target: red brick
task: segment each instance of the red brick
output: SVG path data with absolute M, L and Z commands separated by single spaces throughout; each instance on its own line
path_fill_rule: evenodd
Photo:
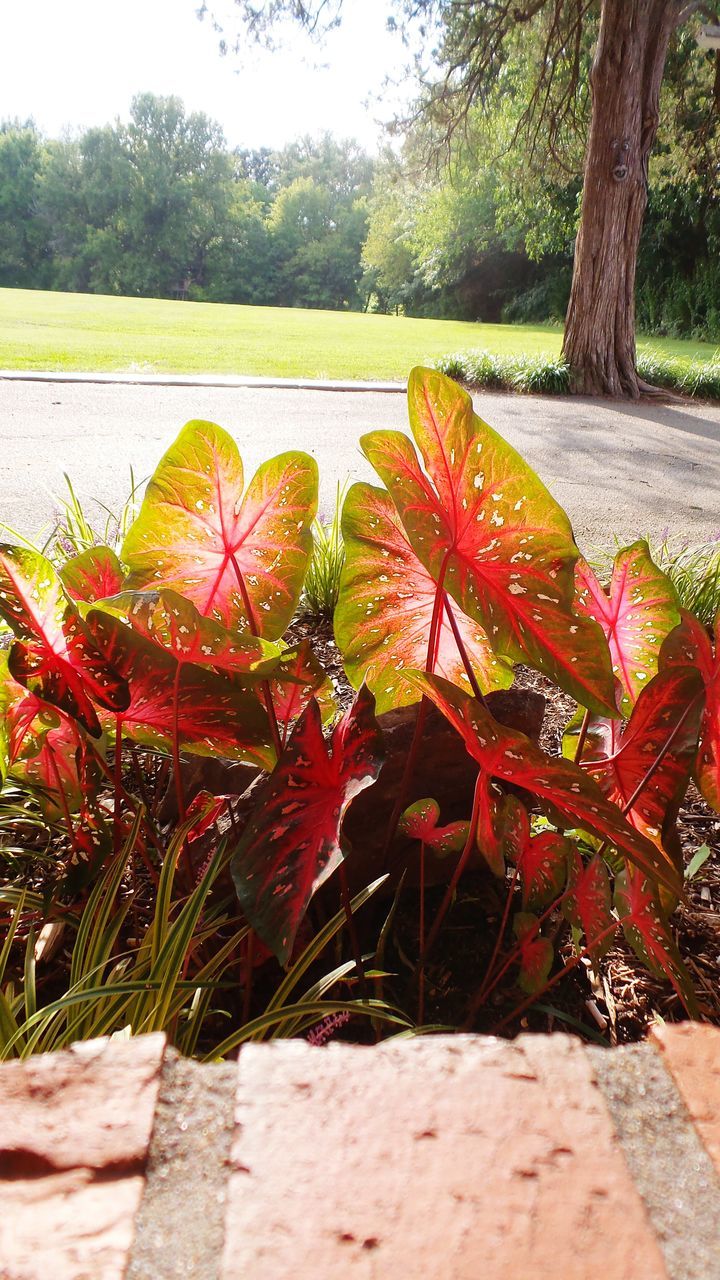
M 514 1043 L 462 1037 L 397 1042 L 375 1050 L 339 1045 L 317 1050 L 299 1042 L 245 1048 L 241 1051 L 222 1280 L 275 1280 L 286 1275 L 299 1280 L 400 1277 L 404 1280 L 593 1280 L 659 1280 L 667 1274 L 643 1205 L 633 1184 L 588 1060 L 577 1042 L 560 1037 L 524 1037 Z
M 96 1040 L 67 1051 L 3 1065 L 0 1069 L 0 1250 L 2 1280 L 122 1280 L 134 1232 L 134 1221 L 142 1193 L 144 1167 L 152 1128 L 165 1042 L 163 1034 L 126 1041 Z
M 720 1029 L 706 1024 L 688 1023 L 656 1025 L 651 1031 L 651 1038 L 660 1050 L 703 1142 L 720 1174 Z

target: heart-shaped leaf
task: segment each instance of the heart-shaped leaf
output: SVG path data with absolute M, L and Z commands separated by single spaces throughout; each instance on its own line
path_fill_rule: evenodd
M 615 559 L 609 590 L 605 591 L 590 567 L 582 558 L 576 565 L 577 612 L 598 622 L 603 630 L 609 645 L 614 673 L 620 681 L 623 689 L 623 714 L 628 714 L 641 692 L 657 672 L 660 647 L 664 639 L 678 624 L 680 615 L 675 588 L 669 579 L 653 562 L 646 541 L 640 540 L 619 552 Z
M 440 678 L 418 672 L 412 676 L 421 692 L 427 695 L 462 736 L 469 753 L 488 775 L 524 788 L 559 816 L 568 827 L 581 826 L 616 847 L 647 874 L 663 883 L 674 893 L 681 892 L 681 880 L 675 867 L 656 847 L 625 820 L 616 806 L 606 800 L 597 784 L 581 769 L 569 761 L 548 756 L 524 735 L 506 728 L 495 721 L 482 704 Z
M 409 377 L 408 392 L 411 427 L 425 464 L 424 472 L 412 443 L 403 433 L 378 431 L 362 438 L 362 448 L 388 488 L 411 546 L 432 577 L 485 632 L 495 652 L 506 661 L 529 663 L 555 680 L 581 704 L 614 715 L 612 674 L 608 649 L 598 624 L 574 614 L 574 566 L 579 554 L 566 515 L 520 456 L 473 412 L 470 397 L 442 374 L 416 368 Z
M 527 839 L 521 849 L 517 863 L 522 889 L 523 910 L 535 910 L 547 905 L 560 896 L 565 885 L 569 865 L 574 849 L 573 843 L 557 832 L 545 831 Z
M 282 636 L 296 608 L 312 548 L 311 526 L 317 510 L 317 463 L 307 454 L 290 451 L 261 465 L 243 497 L 243 466 L 236 444 L 226 432 L 213 423 L 198 421 L 188 423 L 160 462 L 149 483 L 138 517 L 127 534 L 121 555 L 131 571 L 126 585 L 131 589 L 169 587 L 194 603 L 200 613 L 213 618 L 231 630 L 248 630 L 269 640 Z
M 67 593 L 73 600 L 90 603 L 115 595 L 121 591 L 123 586 L 124 576 L 119 560 L 113 550 L 105 545 L 89 548 L 67 561 L 61 569 L 59 575 Z
M 439 827 L 440 807 L 433 798 L 424 798 L 415 802 L 404 811 L 398 824 L 398 830 L 400 834 L 425 844 L 440 856 L 461 852 L 467 840 L 470 828 L 469 822 L 458 821 Z
M 526 809 L 517 796 L 503 795 L 493 783 L 489 775 L 485 774 L 479 781 L 477 796 L 477 828 L 476 841 L 478 849 L 493 873 L 500 878 L 505 875 L 505 858 L 516 861 L 529 835 L 529 820 Z
M 691 1018 L 698 1015 L 697 1002 L 691 979 L 668 927 L 653 887 L 642 874 L 632 867 L 628 867 L 615 880 L 615 901 L 626 938 L 636 953 L 651 970 L 666 977 L 671 983 Z
M 309 640 L 305 638 L 297 645 L 283 651 L 276 665 L 269 683 L 274 708 L 279 724 L 286 729 L 295 722 L 313 697 L 320 707 L 322 721 L 326 722 L 336 711 L 332 682 L 314 653 Z
M 344 813 L 353 798 L 377 779 L 383 760 L 382 735 L 374 716 L 374 698 L 368 689 L 362 687 L 354 703 L 334 730 L 329 745 L 323 738 L 320 710 L 313 699 L 298 721 L 289 742 L 274 771 L 258 794 L 258 801 L 230 864 L 239 900 L 250 923 L 283 965 L 291 954 L 297 931 L 313 894 L 342 860 L 340 829 Z
M 403 678 L 403 669 L 426 667 L 432 618 L 438 590 L 435 581 L 413 551 L 390 496 L 383 490 L 362 482 L 352 486 L 345 499 L 342 518 L 345 560 L 335 618 L 335 635 L 350 682 L 357 687 L 365 680 L 376 696 L 378 713 L 416 701 L 417 693 Z M 514 677 L 511 668 L 496 657 L 482 628 L 453 603 L 452 607 L 459 633 L 481 689 L 485 692 L 510 686 Z M 432 669 L 461 687 L 470 688 L 469 682 L 445 608 Z
M 584 935 L 585 945 L 595 966 L 613 944 L 615 919 L 612 914 L 611 890 L 607 869 L 601 857 L 596 853 L 586 864 L 577 852 L 569 860 L 568 892 L 563 904 L 564 913 L 572 925 Z
M 191 754 L 215 755 L 256 764 L 263 768 L 271 768 L 274 761 L 266 712 L 254 694 L 240 687 L 230 678 L 189 663 L 179 664 L 174 657 L 126 626 L 117 618 L 98 609 L 88 612 L 87 623 L 96 644 L 108 661 L 126 679 L 130 694 L 130 704 L 122 713 L 122 732 L 143 745 L 166 752 L 171 752 L 176 728 L 180 747 Z
M 18 638 L 10 650 L 9 669 L 14 678 L 44 700 L 61 708 L 81 723 L 93 736 L 100 736 L 101 730 L 95 705 L 114 711 L 123 711 L 130 696 L 124 682 L 93 645 L 80 618 L 65 593 L 56 571 L 45 557 L 31 549 L 3 544 L 0 548 L 0 614 L 9 624 Z
M 708 632 L 693 615 L 683 611 L 681 624 L 672 632 L 663 645 L 660 663 L 661 669 L 686 666 L 700 673 L 704 686 L 704 708 L 701 721 L 699 747 L 695 764 L 695 775 L 700 789 L 705 799 L 716 811 L 720 812 L 720 611 L 716 617 L 714 627 L 714 648 Z
M 547 983 L 554 956 L 553 946 L 549 939 L 542 937 L 539 930 L 539 922 L 535 915 L 521 911 L 514 916 L 513 927 L 520 949 L 520 972 L 518 978 L 519 988 L 532 996 L 542 990 Z
M 692 668 L 671 668 L 654 677 L 640 694 L 627 724 L 623 727 L 618 721 L 593 717 L 588 722 L 581 762 L 587 773 L 595 779 L 606 797 L 624 811 L 630 803 L 626 818 L 637 830 L 667 852 L 680 873 L 684 862 L 675 824 L 679 807 L 685 795 L 697 750 L 700 721 L 704 703 L 702 676 Z M 657 760 L 661 760 L 642 790 L 638 790 Z

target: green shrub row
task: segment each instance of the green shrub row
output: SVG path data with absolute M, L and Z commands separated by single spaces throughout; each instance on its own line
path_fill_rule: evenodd
M 570 369 L 561 357 L 548 355 L 526 356 L 501 356 L 485 350 L 452 353 L 437 360 L 434 365 L 439 371 L 471 387 L 541 394 L 567 394 L 570 390 Z M 637 366 L 641 378 L 650 384 L 684 395 L 706 400 L 720 400 L 720 350 L 709 360 L 665 356 L 653 351 L 638 353 Z

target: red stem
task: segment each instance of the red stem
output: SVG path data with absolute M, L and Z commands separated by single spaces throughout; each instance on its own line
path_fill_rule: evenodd
M 584 713 L 579 734 L 574 760 L 576 764 L 580 765 L 589 727 L 590 713 L 586 708 Z
M 75 860 L 79 860 L 82 856 L 78 847 L 74 829 L 65 791 L 63 786 L 61 777 L 52 751 L 48 751 L 48 761 L 55 779 L 55 784 L 57 788 L 63 813 L 65 824 Z
M 271 732 L 276 753 L 279 758 L 283 750 L 283 745 L 269 681 L 265 680 L 260 683 L 260 688 L 269 718 Z M 234 569 L 248 619 L 249 630 L 255 638 L 260 638 L 260 632 L 242 572 L 233 553 L 230 558 Z
M 394 807 L 388 825 L 382 853 L 383 863 L 386 868 L 390 848 L 395 837 L 399 820 L 404 808 L 409 786 L 414 772 L 415 765 L 430 704 L 427 698 L 423 697 L 420 702 L 412 739 Z M 436 662 L 443 606 L 443 595 L 442 580 L 445 571 L 443 566 L 436 591 L 429 633 L 425 669 L 427 674 L 432 674 Z
M 425 944 L 425 856 L 426 850 L 425 843 L 421 841 L 420 850 L 420 893 L 419 916 L 419 954 L 423 955 Z M 417 1020 L 418 1026 L 422 1026 L 424 1021 L 425 987 L 425 980 L 424 967 L 420 966 L 418 973 L 418 1009 Z
M 173 686 L 173 710 L 172 741 L 173 763 L 175 779 L 175 788 L 178 808 L 179 820 L 182 825 L 186 819 L 186 808 L 183 783 L 181 772 L 181 766 L 179 740 L 179 688 L 183 665 L 178 661 Z
M 476 781 L 470 826 L 466 842 L 432 926 L 426 945 L 420 957 L 419 965 L 422 969 L 435 942 L 444 919 L 451 903 L 455 890 L 469 858 L 471 852 L 476 842 L 479 811 L 480 788 L 483 776 L 480 772 Z
M 468 654 L 460 633 L 458 625 L 447 594 L 443 592 L 444 609 L 451 627 L 458 651 L 465 670 L 475 698 L 486 706 L 485 699 L 478 682 Z

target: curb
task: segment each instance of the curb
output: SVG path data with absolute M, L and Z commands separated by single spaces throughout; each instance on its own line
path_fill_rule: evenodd
M 0 381 L 123 385 L 136 386 L 164 386 L 225 388 L 303 390 L 337 392 L 355 392 L 406 393 L 406 383 L 393 382 L 359 381 L 223 375 L 142 374 L 65 372 L 29 370 L 0 370 Z
M 9 1280 L 247 1280 L 274 1280 L 290 1274 L 298 1280 L 386 1280 L 529 1280 L 720 1280 L 720 1028 L 686 1024 L 655 1028 L 643 1045 L 611 1050 L 588 1047 L 568 1035 L 524 1035 L 512 1042 L 472 1034 L 387 1041 L 374 1049 L 335 1042 L 320 1049 L 298 1040 L 244 1045 L 237 1062 L 202 1064 L 178 1058 L 161 1035 L 87 1042 L 65 1051 L 0 1066 L 0 1276 Z

